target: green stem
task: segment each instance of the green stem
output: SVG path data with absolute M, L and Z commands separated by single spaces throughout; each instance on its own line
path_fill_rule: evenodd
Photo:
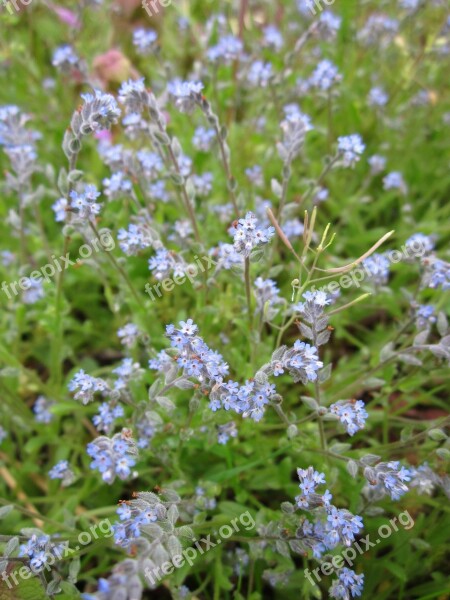
M 106 252 L 107 257 L 113 266 L 119 273 L 129 288 L 139 307 L 145 312 L 145 308 L 139 296 L 127 274 L 122 267 L 116 260 L 110 252 Z M 89 220 L 89 225 L 99 241 L 101 241 L 98 231 L 93 223 Z
M 247 305 L 248 316 L 250 327 L 252 327 L 252 310 L 251 293 L 250 270 L 250 262 L 249 257 L 246 257 L 244 264 L 244 271 L 245 285 Z

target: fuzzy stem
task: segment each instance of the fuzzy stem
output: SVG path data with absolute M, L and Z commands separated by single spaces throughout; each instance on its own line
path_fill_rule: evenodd
M 252 310 L 251 293 L 250 270 L 250 262 L 249 257 L 246 257 L 244 264 L 244 272 L 245 284 L 246 296 L 247 304 L 248 316 L 250 327 L 252 326 Z

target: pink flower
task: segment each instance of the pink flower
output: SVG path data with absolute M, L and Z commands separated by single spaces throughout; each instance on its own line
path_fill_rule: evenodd
M 107 130 L 99 130 L 94 133 L 94 137 L 99 140 L 103 142 L 108 142 L 112 143 L 113 138 L 112 135 L 111 131 Z
M 130 78 L 136 78 L 138 74 L 132 66 L 128 58 L 119 51 L 120 50 L 112 49 L 105 53 L 97 56 L 92 63 L 97 76 L 101 80 L 105 83 L 111 82 L 118 83 L 122 82 Z
M 80 23 L 77 16 L 74 12 L 70 10 L 56 5 L 50 4 L 50 8 L 56 13 L 60 20 L 70 26 L 70 27 L 78 29 L 80 27 Z

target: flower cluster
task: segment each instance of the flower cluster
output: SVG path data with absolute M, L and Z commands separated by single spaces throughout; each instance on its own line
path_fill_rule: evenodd
M 172 275 L 174 278 L 181 277 L 189 271 L 189 264 L 185 263 L 181 256 L 163 247 L 162 248 L 158 248 L 155 255 L 149 259 L 148 263 L 150 272 L 151 270 L 155 278 L 160 281 Z
M 74 480 L 75 476 L 67 460 L 62 460 L 57 463 L 49 472 L 49 477 L 52 479 L 62 479 L 62 486 L 67 486 L 71 484 Z
M 150 441 L 153 437 L 163 426 L 163 421 L 160 415 L 154 411 L 147 411 L 136 419 L 137 443 L 137 447 L 141 449 L 148 448 Z
M 134 362 L 132 358 L 124 358 L 120 364 L 112 372 L 118 376 L 117 380 L 114 383 L 114 389 L 117 391 L 121 391 L 126 389 L 128 385 L 131 380 L 135 380 L 141 376 L 142 370 L 138 362 Z
M 120 110 L 115 99 L 111 94 L 105 93 L 97 89 L 92 93 L 81 94 L 84 104 L 79 111 L 75 112 L 71 122 L 72 132 L 77 138 L 102 129 L 108 129 L 117 122 L 121 114 Z
M 98 414 L 93 417 L 92 421 L 94 425 L 98 431 L 102 431 L 108 434 L 112 431 L 115 425 L 116 420 L 124 415 L 124 411 L 122 406 L 120 405 L 105 402 L 100 405 Z
M 158 34 L 154 30 L 148 29 L 140 28 L 133 31 L 133 44 L 136 48 L 140 54 L 148 54 L 154 51 L 157 45 Z
M 432 305 L 421 305 L 417 307 L 415 313 L 416 326 L 418 330 L 426 329 L 436 322 L 435 310 Z
M 158 512 L 161 517 L 164 510 L 164 505 L 151 505 L 146 502 L 144 506 L 139 502 L 133 501 L 131 502 L 122 502 L 117 510 L 120 521 L 114 524 L 112 528 L 114 533 L 114 539 L 115 543 L 123 547 L 128 547 L 133 540 L 141 536 L 141 530 L 143 526 L 156 522 L 158 518 Z
M 296 383 L 301 381 L 305 386 L 310 381 L 315 381 L 317 378 L 317 371 L 323 367 L 323 362 L 319 360 L 318 351 L 316 347 L 296 339 L 293 347 L 289 349 L 285 346 L 283 346 L 274 352 L 269 368 L 275 377 L 283 374 L 286 369 Z
M 283 37 L 279 30 L 276 26 L 272 25 L 267 25 L 263 30 L 264 39 L 264 43 L 267 47 L 272 48 L 277 51 L 281 50 L 284 42 Z
M 218 63 L 219 62 L 228 65 L 242 57 L 243 49 L 242 41 L 238 38 L 232 35 L 226 35 L 221 38 L 217 45 L 210 47 L 207 51 L 207 56 L 208 60 L 214 63 Z
M 329 590 L 330 597 L 335 598 L 338 600 L 347 600 L 351 597 L 361 596 L 364 582 L 364 574 L 357 575 L 354 571 L 346 567 L 344 567 L 337 572 L 338 579 L 333 581 L 333 583 Z
M 257 374 L 253 380 L 248 380 L 241 386 L 237 383 L 231 380 L 224 384 L 217 386 L 212 392 L 210 396 L 210 408 L 214 411 L 220 408 L 227 410 L 231 409 L 245 418 L 249 417 L 256 422 L 260 421 L 264 415 L 265 409 L 270 402 L 278 397 L 276 390 L 275 385 L 269 383 L 267 377 L 262 373 L 261 379 Z
M 375 13 L 370 15 L 365 24 L 358 33 L 358 38 L 363 44 L 368 46 L 377 44 L 381 47 L 385 47 L 394 37 L 398 30 L 399 25 L 398 21 L 383 14 Z
M 145 149 L 141 149 L 136 153 L 136 157 L 138 161 L 143 174 L 146 178 L 151 180 L 156 178 L 160 175 L 163 170 L 164 166 L 163 162 L 161 158 L 157 153 Z
M 198 96 L 201 92 L 204 86 L 201 82 L 176 80 L 169 83 L 167 87 L 169 94 L 175 99 L 175 105 L 181 113 L 191 113 L 194 109 L 198 100 Z
M 127 121 L 123 121 L 125 125 L 130 124 L 134 117 L 140 124 L 140 113 L 149 105 L 149 95 L 145 87 L 144 78 L 141 78 L 137 80 L 130 80 L 123 82 L 119 90 L 118 95 L 119 102 L 125 106 L 129 120 Z
M 69 383 L 68 387 L 71 392 L 75 392 L 73 397 L 77 400 L 81 400 L 83 404 L 87 404 L 94 399 L 94 394 L 98 392 L 104 395 L 109 391 L 107 383 L 102 379 L 93 377 L 85 373 L 83 369 L 77 372 Z
M 236 438 L 238 434 L 237 428 L 235 423 L 232 421 L 225 424 L 218 426 L 217 431 L 217 437 L 218 443 L 223 445 L 228 442 L 230 438 Z
M 209 253 L 215 259 L 217 264 L 215 269 L 218 271 L 222 269 L 229 270 L 235 267 L 242 267 L 244 260 L 242 254 L 236 251 L 235 247 L 231 244 L 220 242 L 218 246 L 211 249 Z
M 411 489 L 416 489 L 419 494 L 424 494 L 431 495 L 436 487 L 441 487 L 448 497 L 450 494 L 450 477 L 446 474 L 439 475 L 433 471 L 426 462 L 418 467 L 410 469 L 411 480 L 410 485 Z
M 266 310 L 266 316 L 269 321 L 277 312 L 274 308 L 276 305 L 282 303 L 283 299 L 279 295 L 280 291 L 276 284 L 276 282 L 270 279 L 265 280 L 259 276 L 254 282 L 255 290 L 254 292 L 257 305 L 256 311 L 263 314 Z
M 345 426 L 348 434 L 352 436 L 359 430 L 364 428 L 368 414 L 365 409 L 363 401 L 359 400 L 354 400 L 350 401 L 340 401 L 335 403 L 330 406 L 330 412 L 336 415 L 341 423 Z
M 100 436 L 87 445 L 87 454 L 94 459 L 90 464 L 91 470 L 97 470 L 101 473 L 103 481 L 111 485 L 117 477 L 122 480 L 127 479 L 131 474 L 131 469 L 136 463 L 135 458 L 137 454 L 137 450 L 133 440 L 131 439 L 129 430 L 123 429 L 121 433 L 116 434 L 111 438 L 104 436 Z
M 130 224 L 127 230 L 122 228 L 118 230 L 117 238 L 121 249 L 127 256 L 135 256 L 142 250 L 152 246 L 152 237 L 147 227 L 141 224 Z
M 164 489 L 157 495 L 150 492 L 135 492 L 131 501 L 122 502 L 117 511 L 121 520 L 113 525 L 114 537 L 116 544 L 129 550 L 131 543 L 136 551 L 141 564 L 144 563 L 149 571 L 182 552 L 182 544 L 179 538 L 191 539 L 195 536 L 189 526 L 175 527 L 179 517 L 178 505 L 181 499 L 174 490 Z M 189 510 L 187 501 L 185 505 Z
M 39 535 L 33 534 L 27 543 L 20 545 L 19 552 L 19 557 L 28 557 L 30 560 L 30 569 L 35 573 L 40 572 L 50 560 L 55 561 L 55 557 L 59 561 L 64 547 L 60 545 L 56 545 L 51 542 L 50 536 L 42 534 L 38 536 Z
M 128 323 L 122 327 L 117 330 L 117 335 L 123 345 L 129 348 L 133 346 L 139 337 L 141 332 L 137 326 L 133 323 Z
M 411 252 L 414 254 L 419 255 L 419 251 L 421 255 L 426 255 L 430 254 L 433 250 L 435 246 L 435 242 L 433 236 L 429 236 L 419 232 L 414 234 L 407 239 L 405 243 L 405 248 L 409 254 Z
M 257 60 L 251 64 L 246 75 L 246 79 L 247 83 L 254 87 L 267 87 L 273 75 L 272 70 L 272 64 L 259 60 Z
M 1 426 L 0 427 L 0 445 L 8 436 L 8 434 L 6 430 Z
M 234 247 L 236 251 L 240 253 L 245 257 L 249 257 L 253 249 L 261 245 L 267 244 L 273 236 L 275 232 L 275 228 L 271 226 L 264 229 L 258 227 L 256 217 L 253 213 L 248 212 L 245 218 L 239 219 L 238 223 L 230 229 L 230 233 L 234 236 Z
M 391 172 L 386 175 L 383 179 L 383 186 L 384 190 L 396 189 L 400 191 L 404 194 L 408 193 L 407 192 L 407 187 L 402 175 L 400 172 Z
M 81 70 L 82 67 L 80 59 L 75 52 L 72 46 L 68 45 L 64 45 L 56 48 L 53 54 L 52 61 L 52 65 L 56 68 L 63 73 L 67 74 L 71 74 L 74 70 Z
M 290 164 L 294 158 L 298 156 L 303 146 L 306 133 L 314 129 L 309 116 L 301 112 L 296 105 L 288 105 L 285 107 L 286 117 L 280 124 L 283 134 L 283 140 L 277 144 L 277 149 L 281 159 L 287 164 Z
M 125 195 L 129 195 L 132 191 L 132 183 L 126 176 L 123 172 L 120 171 L 115 173 L 109 178 L 103 179 L 104 191 L 104 195 L 110 200 L 114 200 L 122 197 Z
M 303 294 L 303 298 L 306 302 L 299 302 L 292 305 L 291 310 L 301 315 L 301 320 L 299 324 L 299 328 L 303 336 L 311 340 L 318 347 L 328 342 L 331 332 L 328 328 L 328 318 L 324 313 L 324 307 L 332 303 L 332 299 L 324 292 L 320 290 L 318 291 L 308 291 Z
M 342 78 L 336 66 L 329 60 L 325 59 L 320 62 L 311 76 L 309 80 L 310 85 L 318 88 L 323 91 L 329 91 L 335 84 L 340 82 Z
M 113 600 L 114 598 L 127 599 L 138 599 L 142 598 L 143 586 L 139 573 L 139 566 L 138 562 L 131 559 L 127 559 L 115 565 L 109 579 L 100 578 L 98 582 L 98 590 L 95 594 L 86 593 L 82 594 L 83 600 Z
M 295 498 L 298 508 L 310 511 L 319 511 L 319 516 L 324 513 L 327 519 L 323 520 L 319 519 L 313 524 L 306 519 L 301 526 L 301 536 L 307 542 L 307 546 L 311 547 L 316 558 L 320 558 L 326 550 L 332 550 L 338 545 L 350 546 L 363 526 L 362 518 L 349 512 L 345 509 L 339 509 L 331 503 L 332 495 L 327 489 L 323 494 L 317 493 L 317 487 L 325 483 L 325 475 L 316 471 L 311 466 L 306 469 L 296 469 L 300 482 L 301 494 Z
M 36 422 L 40 423 L 44 423 L 48 424 L 53 420 L 54 416 L 49 409 L 56 404 L 55 402 L 48 399 L 41 395 L 37 398 L 35 403 L 33 407 L 33 411 L 35 414 L 35 418 Z
M 193 377 L 200 382 L 203 387 L 208 387 L 218 382 L 222 382 L 223 377 L 227 375 L 229 367 L 218 352 L 210 349 L 200 336 L 196 335 L 198 328 L 191 318 L 186 321 L 180 321 L 178 329 L 173 325 L 166 326 L 166 333 L 170 340 L 172 346 L 178 350 L 178 355 L 176 359 L 179 368 L 183 370 L 183 375 L 187 377 Z
M 354 167 L 357 162 L 359 161 L 361 156 L 365 149 L 365 145 L 362 141 L 360 134 L 353 134 L 348 136 L 343 136 L 338 138 L 338 151 L 342 156 L 343 165 L 347 167 Z
M 389 98 L 383 88 L 376 86 L 370 90 L 368 98 L 368 104 L 373 107 L 384 107 L 387 103 Z
M 203 127 L 198 127 L 195 131 L 192 139 L 192 143 L 195 148 L 200 151 L 204 152 L 208 152 L 211 148 L 216 136 L 214 129 L 207 129 Z
M 335 39 L 337 33 L 340 27 L 342 21 L 341 17 L 335 15 L 332 11 L 328 10 L 324 10 L 320 15 L 319 24 L 319 30 L 322 35 L 322 39 L 331 40 Z
M 41 136 L 38 132 L 27 129 L 25 126 L 30 119 L 29 115 L 23 113 L 16 105 L 5 105 L 0 107 L 0 146 L 7 148 L 22 148 L 30 146 L 33 147 L 36 140 L 40 139 Z
M 435 259 L 429 262 L 428 279 L 428 287 L 433 289 L 441 287 L 443 291 L 450 290 L 450 264 L 442 260 L 438 259 Z
M 200 197 L 204 197 L 208 196 L 212 189 L 213 176 L 211 172 L 207 172 L 201 175 L 192 175 L 191 179 L 195 189 L 196 195 Z
M 371 176 L 375 176 L 383 172 L 386 166 L 386 158 L 380 155 L 372 155 L 368 160 L 368 162 L 371 168 Z
M 68 208 L 74 215 L 73 221 L 78 222 L 93 221 L 95 217 L 100 213 L 101 205 L 95 201 L 100 195 L 95 185 L 89 184 L 84 186 L 84 189 L 80 192 L 73 189 L 70 193 L 70 209 Z
M 393 500 L 397 500 L 409 490 L 405 483 L 410 481 L 411 475 L 410 471 L 404 467 L 397 461 L 391 461 L 389 462 L 381 462 L 373 467 L 365 467 L 364 471 L 364 475 L 370 485 L 376 489 L 368 491 L 381 497 L 388 493 Z
M 34 280 L 30 278 L 25 278 L 26 282 L 26 288 L 27 289 L 23 290 L 22 297 L 24 304 L 34 304 L 45 296 L 43 288 L 43 284 L 41 280 Z
M 382 254 L 375 253 L 364 260 L 362 264 L 370 280 L 376 287 L 386 285 L 389 275 L 390 263 L 387 257 Z

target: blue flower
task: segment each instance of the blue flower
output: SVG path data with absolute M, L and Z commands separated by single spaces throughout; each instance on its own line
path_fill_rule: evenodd
M 106 433 L 110 433 L 113 429 L 115 425 L 116 420 L 124 415 L 123 407 L 119 405 L 114 405 L 110 403 L 102 403 L 99 407 L 99 414 L 94 416 L 92 420 L 94 425 L 98 431 L 102 431 Z
M 91 402 L 94 398 L 94 394 L 97 392 L 104 394 L 109 391 L 107 384 L 100 378 L 93 377 L 87 374 L 82 369 L 76 373 L 68 386 L 69 390 L 75 393 L 74 398 L 82 401 L 83 405 Z
M 23 278 L 27 281 L 22 283 L 22 287 L 25 288 L 22 292 L 22 299 L 25 304 L 34 304 L 40 300 L 45 297 L 42 280 L 34 280 L 30 278 Z
M 196 195 L 200 197 L 207 197 L 212 190 L 213 175 L 209 172 L 205 172 L 204 174 L 200 175 L 192 175 L 191 180 L 193 184 L 195 189 Z
M 100 213 L 101 206 L 102 205 L 94 201 L 100 196 L 100 193 L 94 185 L 89 184 L 84 186 L 84 190 L 80 192 L 73 189 L 70 193 L 70 205 L 68 209 L 74 216 L 73 221 L 78 222 L 93 221 L 96 216 Z
M 201 82 L 189 81 L 182 81 L 176 78 L 176 80 L 169 82 L 167 86 L 168 93 L 175 99 L 175 104 L 179 111 L 183 113 L 191 113 L 199 100 L 199 97 L 204 86 Z
M 129 435 L 129 430 L 123 429 L 121 433 L 115 435 L 111 438 L 104 436 L 99 437 L 87 445 L 87 453 L 94 459 L 90 466 L 92 470 L 97 470 L 101 473 L 103 481 L 109 484 L 113 483 L 116 477 L 125 480 L 131 475 L 131 469 L 135 464 L 135 457 L 137 453 L 136 445 Z
M 148 188 L 149 193 L 151 197 L 155 199 L 165 203 L 170 200 L 170 196 L 166 189 L 166 185 L 164 180 L 158 180 L 155 182 L 150 184 Z
M 79 58 L 71 45 L 64 45 L 55 49 L 52 59 L 52 65 L 62 72 L 65 73 L 70 74 L 72 70 L 76 69 L 80 69 L 81 63 Z
M 436 260 L 431 261 L 430 267 L 428 275 L 428 287 L 433 289 L 441 287 L 443 291 L 450 289 L 450 264 L 439 259 L 434 259 Z
M 157 153 L 143 149 L 144 150 L 140 150 L 135 154 L 138 160 L 144 176 L 148 179 L 154 179 L 158 177 L 162 172 L 164 168 L 163 162 L 161 158 Z
M 364 428 L 366 419 L 367 419 L 368 415 L 364 408 L 364 403 L 360 400 L 355 401 L 340 401 L 335 403 L 330 406 L 330 412 L 338 416 L 339 420 L 344 424 L 348 433 L 352 436 L 360 429 Z
M 148 54 L 152 52 L 156 49 L 158 36 L 157 32 L 150 29 L 140 28 L 133 31 L 133 44 L 136 48 L 140 54 Z
M 353 134 L 348 136 L 342 136 L 338 138 L 338 151 L 342 156 L 342 162 L 345 167 L 353 167 L 359 161 L 361 156 L 365 149 L 365 145 L 362 141 L 360 134 Z
M 368 160 L 368 162 L 371 168 L 371 176 L 375 176 L 382 172 L 385 168 L 386 164 L 386 158 L 380 155 L 372 155 Z
M 397 500 L 409 490 L 405 483 L 411 479 L 411 471 L 400 465 L 399 461 L 392 461 L 388 462 L 380 462 L 374 467 L 365 467 L 364 474 L 370 486 L 374 487 L 376 492 L 379 492 L 382 497 L 385 493 L 389 494 L 393 500 Z
M 389 98 L 385 91 L 381 87 L 375 86 L 370 90 L 368 98 L 368 103 L 370 106 L 381 107 L 385 106 L 387 103 Z
M 271 240 L 275 232 L 274 226 L 262 229 L 257 226 L 257 220 L 254 214 L 248 211 L 245 218 L 239 219 L 238 223 L 230 229 L 230 233 L 234 236 L 234 247 L 236 251 L 244 255 L 244 257 L 249 257 L 253 249 L 266 244 Z
M 273 75 L 272 70 L 272 65 L 268 63 L 261 60 L 257 60 L 251 64 L 246 75 L 246 80 L 251 86 L 264 88 L 268 86 L 271 79 Z
M 117 334 L 122 344 L 128 348 L 132 347 L 139 337 L 141 333 L 137 326 L 133 323 L 128 323 L 122 327 L 118 329 Z
M 62 460 L 57 463 L 49 472 L 49 477 L 52 479 L 61 479 L 64 487 L 69 485 L 75 480 L 75 476 L 67 460 Z
M 203 127 L 198 127 L 195 131 L 192 140 L 193 145 L 196 149 L 204 152 L 208 152 L 211 148 L 216 136 L 214 129 L 207 129 Z
M 49 409 L 56 404 L 54 401 L 49 400 L 43 396 L 39 396 L 36 401 L 33 407 L 33 411 L 35 414 L 35 418 L 36 422 L 40 423 L 44 423 L 48 424 L 53 420 L 54 416 Z
M 89 93 L 81 94 L 81 98 L 85 101 L 80 113 L 82 121 L 80 128 L 80 133 L 84 135 L 100 129 L 109 129 L 111 125 L 116 124 L 120 116 L 121 112 L 114 97 L 110 94 L 105 93 L 100 90 L 96 89 L 93 94 Z
M 342 77 L 339 73 L 337 67 L 330 61 L 328 59 L 320 61 L 308 82 L 313 86 L 318 88 L 323 91 L 327 91 L 337 83 L 341 81 Z
M 109 200 L 113 200 L 121 197 L 124 195 L 130 195 L 132 188 L 132 184 L 130 180 L 126 178 L 125 174 L 120 171 L 113 174 L 111 178 L 107 178 L 103 179 L 103 185 L 105 186 L 104 193 Z
M 402 175 L 400 172 L 389 172 L 383 179 L 383 186 L 384 190 L 398 189 L 400 191 L 405 195 L 407 192 L 407 187 Z
M 243 46 L 242 42 L 239 38 L 232 35 L 227 35 L 222 37 L 217 45 L 208 49 L 206 54 L 209 61 L 216 63 L 220 62 L 224 64 L 229 65 L 240 58 L 243 52 Z
M 386 284 L 388 280 L 390 267 L 390 263 L 386 256 L 378 253 L 374 253 L 363 261 L 362 265 L 365 270 L 370 282 L 371 282 L 378 287 Z
M 263 28 L 264 42 L 265 45 L 277 51 L 281 49 L 284 43 L 283 37 L 279 30 L 275 25 L 269 25 Z

